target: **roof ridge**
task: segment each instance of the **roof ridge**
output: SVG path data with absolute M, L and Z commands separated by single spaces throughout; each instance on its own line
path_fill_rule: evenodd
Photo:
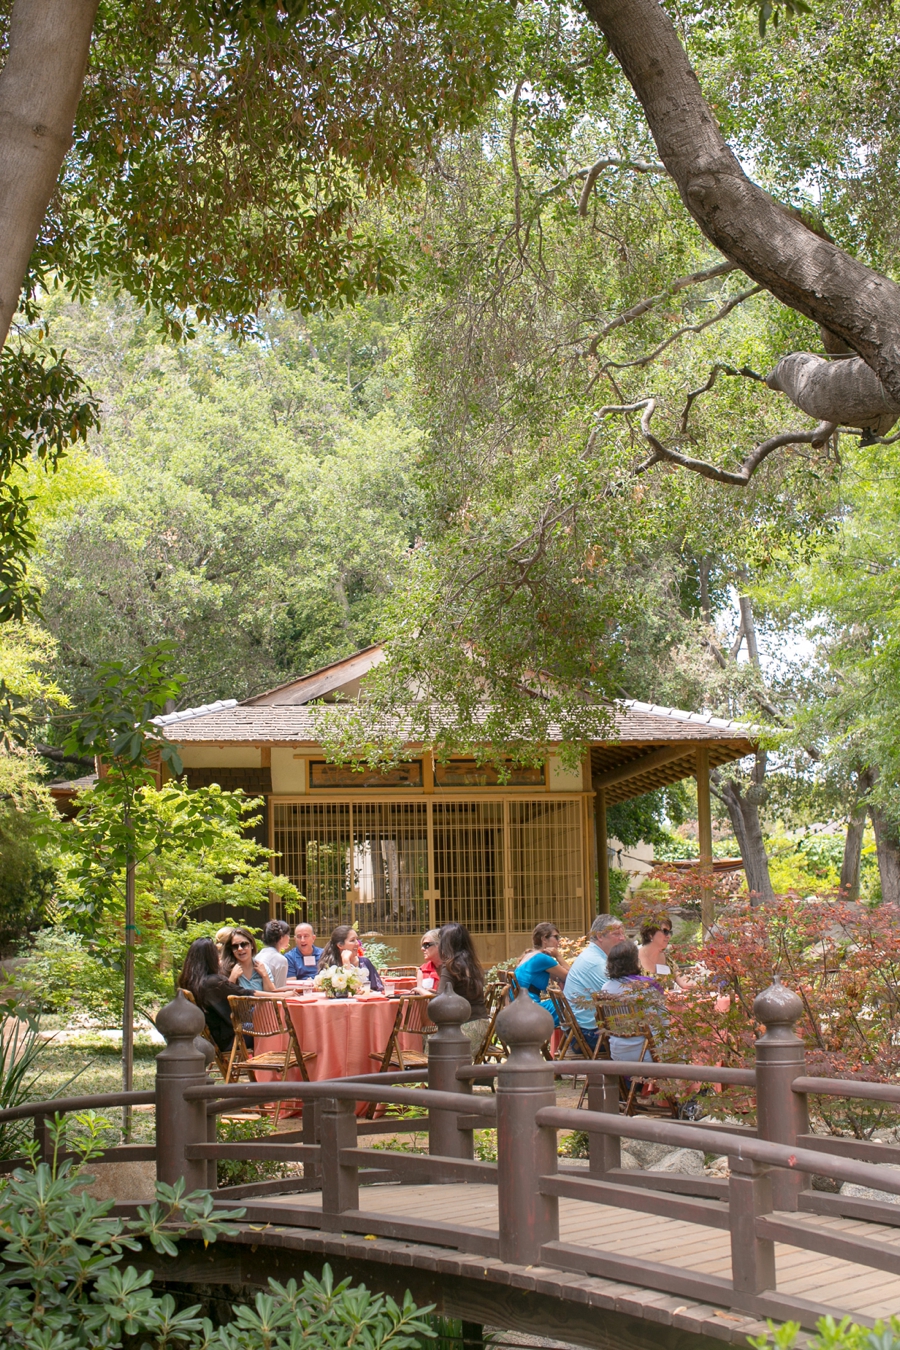
M 152 720 L 157 725 L 168 725 L 211 713 L 227 710 L 236 707 L 239 702 L 235 699 L 225 699 L 195 707 L 160 715 Z

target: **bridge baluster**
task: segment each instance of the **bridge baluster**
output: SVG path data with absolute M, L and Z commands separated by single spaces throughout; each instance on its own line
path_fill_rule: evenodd
M 610 1170 L 621 1167 L 621 1140 L 619 1136 L 593 1134 L 589 1134 L 589 1175 L 602 1178 Z M 588 1088 L 587 1103 L 590 1110 L 619 1116 L 620 1095 L 618 1077 L 605 1076 L 591 1079 Z
M 359 1208 L 359 1184 L 358 1169 L 355 1164 L 346 1164 L 341 1161 L 341 1150 L 345 1148 L 355 1149 L 357 1145 L 357 1130 L 356 1105 L 355 1101 L 326 1098 L 320 1102 L 318 1115 L 321 1150 L 322 1228 L 341 1231 L 341 1213 Z
M 768 1168 L 751 1161 L 731 1157 L 730 1162 L 729 1197 L 729 1221 L 731 1241 L 732 1277 L 735 1290 L 752 1294 L 776 1289 L 775 1245 L 773 1241 L 758 1237 L 756 1230 L 756 1218 L 771 1213 L 773 1172 Z
M 187 1192 L 207 1187 L 207 1164 L 205 1160 L 187 1160 L 185 1152 L 188 1145 L 204 1145 L 207 1141 L 207 1118 L 205 1102 L 186 1102 L 183 1095 L 186 1088 L 203 1086 L 207 1083 L 206 1056 L 194 1042 L 201 1035 L 205 1022 L 203 1010 L 186 1000 L 180 990 L 175 999 L 161 1009 L 156 1022 L 157 1028 L 166 1037 L 167 1047 L 156 1056 L 156 1163 L 158 1180 L 171 1185 L 183 1177 Z
M 541 1050 L 555 1028 L 549 1013 L 523 993 L 497 1017 L 497 1034 L 510 1048 L 509 1058 L 498 1067 L 497 1084 L 499 1247 L 501 1261 L 531 1266 L 539 1261 L 542 1244 L 559 1240 L 558 1198 L 541 1194 L 537 1186 L 539 1177 L 557 1172 L 557 1130 L 536 1125 L 535 1116 L 539 1109 L 556 1104 L 553 1064 L 544 1059 Z
M 439 1029 L 428 1038 L 428 1087 L 432 1090 L 459 1093 L 461 1110 L 465 1108 L 465 1097 L 471 1095 L 472 1084 L 457 1079 L 457 1069 L 472 1064 L 472 1045 L 460 1028 L 471 1017 L 471 1007 L 466 999 L 446 989 L 428 1003 L 428 1015 Z M 429 1153 L 445 1157 L 473 1160 L 474 1156 L 473 1133 L 471 1129 L 461 1130 L 457 1124 L 457 1113 L 429 1108 Z
M 794 1028 L 804 1008 L 799 996 L 782 984 L 780 975 L 775 975 L 773 984 L 756 997 L 753 1007 L 754 1015 L 766 1028 L 765 1034 L 756 1042 L 756 1082 L 758 1134 L 761 1139 L 796 1147 L 797 1136 L 808 1132 L 808 1117 L 806 1097 L 792 1091 L 792 1081 L 806 1072 L 805 1049 Z M 774 1169 L 771 1180 L 773 1205 L 776 1210 L 797 1211 L 799 1193 L 808 1185 L 805 1175 L 783 1169 Z

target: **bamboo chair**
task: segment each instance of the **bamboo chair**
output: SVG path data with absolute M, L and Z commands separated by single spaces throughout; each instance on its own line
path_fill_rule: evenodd
M 414 965 L 399 965 L 386 968 L 380 971 L 382 978 L 394 979 L 405 978 L 416 978 L 419 968 Z
M 500 1063 L 507 1058 L 508 1048 L 498 1037 L 496 1031 L 496 1022 L 498 1014 L 507 1005 L 509 994 L 508 984 L 497 982 L 485 986 L 485 1001 L 488 1008 L 489 1022 L 481 1043 L 473 1057 L 473 1064 L 492 1062 Z
M 228 1064 L 227 1082 L 237 1082 L 243 1076 L 253 1079 L 258 1071 L 272 1072 L 279 1076 L 280 1081 L 285 1081 L 289 1070 L 298 1068 L 303 1081 L 310 1081 L 305 1062 L 316 1058 L 316 1052 L 302 1050 L 291 1018 L 287 1015 L 283 998 L 259 998 L 252 996 L 228 996 L 235 1038 Z M 271 1041 L 275 1038 L 286 1038 L 286 1046 L 268 1050 L 259 1048 L 267 1040 Z M 281 1101 L 276 1104 L 274 1119 L 276 1125 L 280 1115 Z
M 548 992 L 556 1012 L 562 1037 L 555 1056 L 556 1060 L 575 1059 L 595 1060 L 599 1058 L 608 1058 L 608 1032 L 603 1028 L 598 1028 L 599 1034 L 596 1043 L 593 1048 L 585 1035 L 584 1029 L 576 1018 L 574 1009 L 563 992 L 551 988 Z M 589 1079 L 585 1075 L 585 1079 L 576 1109 L 582 1108 L 587 1092 Z M 573 1085 L 578 1084 L 575 1078 Z
M 652 1062 L 659 1062 L 652 1029 L 649 1021 L 647 1001 L 639 996 L 605 996 L 600 992 L 593 995 L 598 1025 L 606 1032 L 607 1037 L 642 1037 L 642 1044 L 636 1059 L 642 1061 L 649 1050 Z M 631 1080 L 630 1087 L 626 1090 L 620 1077 L 620 1096 L 624 1101 L 626 1115 L 634 1115 L 637 1087 L 647 1079 L 635 1077 Z
M 423 1005 L 430 1000 L 420 995 L 407 995 L 398 1000 L 395 1018 L 387 1044 L 381 1053 L 371 1052 L 369 1057 L 379 1065 L 374 1072 L 387 1073 L 393 1070 L 403 1071 L 410 1068 L 427 1067 L 428 1057 L 424 1047 L 421 1052 L 403 1047 L 400 1042 L 401 1034 L 423 1035 L 438 1029 L 430 1024 L 423 1025 Z M 364 1116 L 369 1119 L 374 1117 L 378 1102 L 370 1102 L 366 1108 Z
M 224 1081 L 228 1081 L 228 1055 L 220 1050 L 208 1026 L 205 1022 L 202 1035 L 213 1047 L 217 1067 Z M 199 1006 L 192 992 L 182 987 L 181 991 L 186 999 L 194 1005 Z

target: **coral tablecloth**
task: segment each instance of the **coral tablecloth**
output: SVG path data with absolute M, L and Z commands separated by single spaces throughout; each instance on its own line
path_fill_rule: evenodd
M 316 1051 L 316 1058 L 306 1062 L 309 1076 L 312 1081 L 377 1072 L 380 1065 L 370 1054 L 381 1055 L 388 1042 L 397 1012 L 397 1003 L 378 995 L 362 996 L 345 999 L 330 999 L 307 995 L 300 998 L 287 1000 L 285 1006 L 295 1028 L 302 1051 Z

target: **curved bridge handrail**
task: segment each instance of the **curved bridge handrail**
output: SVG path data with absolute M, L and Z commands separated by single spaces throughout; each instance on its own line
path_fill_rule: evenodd
M 27 1103 L 22 1106 L 0 1110 L 0 1122 L 10 1121 L 32 1117 L 51 1117 L 58 1112 L 63 1114 L 109 1106 L 151 1104 L 155 1102 L 155 1093 L 151 1091 L 134 1091 L 65 1098 L 60 1098 L 44 1101 Z
M 680 1079 L 685 1081 L 722 1083 L 752 1087 L 756 1086 L 755 1070 L 699 1065 L 652 1063 L 652 1074 L 648 1073 L 647 1062 L 596 1060 L 572 1060 L 554 1061 L 553 1066 L 555 1077 L 602 1077 L 607 1076 L 652 1077 L 658 1079 Z M 488 1082 L 496 1077 L 500 1066 L 471 1065 L 458 1068 L 456 1075 L 460 1081 Z
M 643 1121 L 635 1118 L 574 1109 L 547 1107 L 537 1111 L 536 1120 L 538 1125 L 637 1139 L 696 1150 L 698 1137 L 695 1126 L 658 1121 Z M 734 1158 L 811 1174 L 821 1174 L 823 1162 L 820 1152 L 722 1132 L 711 1128 L 702 1135 L 704 1151 L 716 1151 Z M 828 1157 L 829 1173 L 837 1179 L 900 1195 L 900 1175 L 876 1165 Z
M 466 1094 L 431 1090 L 421 1091 L 400 1088 L 387 1091 L 380 1085 L 365 1083 L 358 1080 L 324 1080 L 316 1082 L 278 1082 L 246 1084 L 220 1084 L 185 1089 L 183 1096 L 186 1101 L 221 1101 L 221 1110 L 230 1110 L 234 1103 L 257 1100 L 267 1101 L 284 1100 L 327 1099 L 372 1101 L 389 1105 L 427 1105 L 430 1110 L 444 1110 L 465 1115 L 477 1115 L 496 1120 L 496 1104 L 493 1100 L 471 1097 Z
M 859 1080 L 847 1080 L 813 1077 L 797 1077 L 792 1084 L 792 1089 L 795 1093 L 832 1096 L 846 1098 L 855 1098 L 900 1104 L 900 1084 L 876 1083 Z

